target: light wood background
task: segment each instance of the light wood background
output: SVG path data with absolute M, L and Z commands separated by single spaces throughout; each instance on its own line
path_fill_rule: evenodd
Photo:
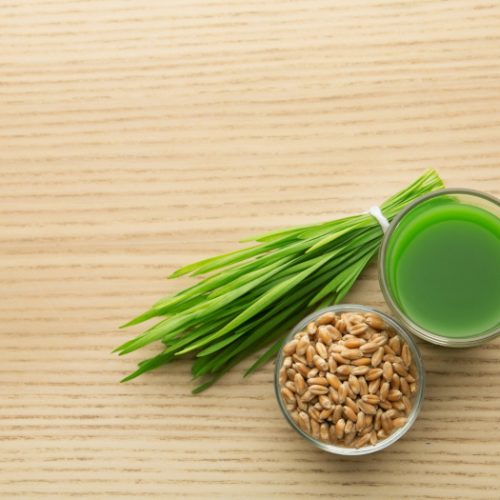
M 140 329 L 119 332 L 116 326 L 190 281 L 167 281 L 163 278 L 180 265 L 236 247 L 240 237 L 286 226 L 326 220 L 364 210 L 395 192 L 429 167 L 437 167 L 448 186 L 467 186 L 500 195 L 500 2 L 492 1 L 301 0 L 297 1 L 61 1 L 5 0 L 0 3 L 0 341 L 0 498 L 8 498 L 356 498 L 498 498 L 500 462 L 500 339 L 478 349 L 453 351 L 421 344 L 428 372 L 428 388 L 422 415 L 406 438 L 380 454 L 350 461 L 325 454 L 302 441 L 284 422 L 274 401 L 271 364 L 243 381 L 241 365 L 206 394 L 192 396 L 188 364 L 179 363 L 123 386 L 117 382 L 154 348 L 119 359 L 111 350 Z M 347 299 L 385 309 L 374 267 L 369 268 Z

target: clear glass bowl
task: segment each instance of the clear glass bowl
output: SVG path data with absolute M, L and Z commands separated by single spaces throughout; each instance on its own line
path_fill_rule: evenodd
M 418 325 L 402 311 L 388 286 L 385 263 L 388 246 L 396 228 L 403 218 L 412 210 L 423 203 L 441 196 L 451 196 L 458 201 L 481 208 L 500 217 L 500 200 L 483 192 L 460 188 L 451 188 L 436 191 L 418 198 L 399 213 L 393 220 L 384 236 L 379 253 L 378 264 L 378 270 L 380 286 L 386 301 L 404 327 L 412 333 L 421 338 L 436 345 L 459 348 L 464 347 L 471 347 L 485 343 L 500 335 L 500 324 L 480 334 L 462 338 L 453 338 L 441 336 Z
M 317 439 L 300 429 L 290 415 L 282 398 L 280 390 L 279 373 L 284 357 L 282 347 L 280 350 L 276 361 L 274 378 L 275 394 L 280 408 L 285 418 L 293 429 L 305 439 L 320 449 L 329 453 L 347 456 L 358 456 L 370 454 L 384 449 L 394 443 L 407 433 L 414 423 L 419 413 L 423 401 L 425 385 L 425 371 L 419 350 L 412 337 L 404 330 L 400 324 L 383 312 L 367 306 L 352 304 L 345 304 L 328 307 L 314 312 L 303 319 L 292 329 L 283 342 L 282 346 L 289 342 L 297 332 L 301 331 L 307 324 L 328 311 L 340 314 L 346 312 L 374 313 L 378 315 L 390 326 L 395 330 L 408 345 L 417 369 L 417 391 L 412 400 L 412 409 L 404 426 L 397 429 L 388 437 L 379 441 L 374 445 L 367 445 L 358 449 L 334 445 Z

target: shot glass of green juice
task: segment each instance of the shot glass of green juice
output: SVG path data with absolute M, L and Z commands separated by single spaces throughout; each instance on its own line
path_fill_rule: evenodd
M 470 347 L 489 341 L 500 334 L 500 200 L 487 194 L 467 189 L 444 189 L 421 197 L 401 212 L 392 222 L 384 237 L 379 255 L 379 277 L 382 290 L 387 301 L 406 328 L 416 335 L 435 344 L 452 347 Z

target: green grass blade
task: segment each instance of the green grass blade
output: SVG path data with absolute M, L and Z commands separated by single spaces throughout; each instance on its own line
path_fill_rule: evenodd
M 271 359 L 278 353 L 282 343 L 281 339 L 274 344 L 251 365 L 244 373 L 244 377 L 249 375 L 260 367 L 266 363 Z
M 257 245 L 245 249 L 241 249 L 221 255 L 208 258 L 185 266 L 177 270 L 168 277 L 172 279 L 197 272 L 200 269 L 206 266 L 214 265 L 218 265 L 221 267 L 244 260 L 259 254 L 263 251 L 262 245 Z
M 150 319 L 157 316 L 157 312 L 152 309 L 149 310 L 139 315 L 130 321 L 124 324 L 119 327 L 121 329 L 141 323 Z
M 179 355 L 198 349 L 207 343 L 218 338 L 237 327 L 266 308 L 271 303 L 276 300 L 294 286 L 302 281 L 313 272 L 327 262 L 331 258 L 328 254 L 326 257 L 314 259 L 318 261 L 308 269 L 292 277 L 277 285 L 267 292 L 255 302 L 251 305 L 242 313 L 237 316 L 223 328 L 218 332 L 207 337 L 195 343 L 179 352 Z
M 148 371 L 152 370 L 170 362 L 174 358 L 173 354 L 165 353 L 161 353 L 154 357 L 144 361 L 140 363 L 138 369 L 129 375 L 125 377 L 121 380 L 121 384 L 131 380 Z

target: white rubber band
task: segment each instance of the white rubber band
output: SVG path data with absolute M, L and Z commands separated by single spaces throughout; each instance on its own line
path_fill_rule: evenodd
M 388 220 L 387 220 L 378 206 L 373 206 L 369 209 L 368 213 L 374 217 L 380 225 L 384 233 L 386 232 L 390 224 Z

